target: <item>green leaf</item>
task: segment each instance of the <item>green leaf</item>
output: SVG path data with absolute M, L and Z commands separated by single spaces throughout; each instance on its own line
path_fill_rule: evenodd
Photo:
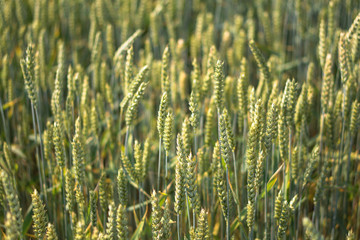
M 142 231 L 143 231 L 144 226 L 145 222 L 148 209 L 147 207 L 145 213 L 142 218 L 142 219 L 138 225 L 137 228 L 131 238 L 131 240 L 136 240 L 140 239 Z
M 269 192 L 274 186 L 277 181 L 278 177 L 278 175 L 276 175 L 276 176 L 268 181 L 267 186 L 267 192 Z
M 272 189 L 277 181 L 279 174 L 280 173 L 282 169 L 284 164 L 281 164 L 277 170 L 270 178 L 267 184 L 267 189 L 266 189 L 268 193 L 271 189 Z M 265 195 L 265 189 L 264 189 L 261 194 L 261 198 L 263 198 Z
M 25 235 L 29 229 L 31 225 L 32 221 L 32 211 L 33 205 L 31 204 L 26 212 L 23 223 L 22 234 Z
M 136 210 L 144 206 L 147 206 L 150 202 L 151 204 L 151 200 L 146 200 L 148 201 L 145 201 L 141 203 L 139 203 L 135 205 L 131 206 L 126 209 L 127 211 L 131 211 Z

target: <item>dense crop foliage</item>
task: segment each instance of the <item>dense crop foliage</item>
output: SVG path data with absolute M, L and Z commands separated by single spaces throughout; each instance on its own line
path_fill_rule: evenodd
M 356 0 L 261 0 L 249 1 L 219 0 L 215 1 L 189 0 L 0 0 L 0 239 L 160 239 L 250 239 L 360 239 L 360 90 L 360 2 Z

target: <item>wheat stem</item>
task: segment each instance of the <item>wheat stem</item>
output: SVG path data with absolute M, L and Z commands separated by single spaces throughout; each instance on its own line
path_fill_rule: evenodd
M 46 205 L 47 203 L 46 195 L 47 195 L 45 188 L 46 189 L 43 184 L 43 174 L 42 167 L 40 161 L 39 151 L 37 147 L 36 148 L 36 161 L 38 168 L 39 175 L 40 187 L 41 191 L 43 194 L 46 200 Z M 35 143 L 36 143 L 37 137 L 36 130 L 36 126 L 34 110 L 33 104 L 31 103 L 32 118 L 33 122 L 34 135 L 35 139 Z
M 179 214 L 177 214 L 177 232 L 178 240 L 182 239 L 180 237 L 180 221 Z
M 68 239 L 67 236 L 68 236 L 67 227 L 67 218 L 66 209 L 65 204 L 66 206 L 65 199 L 65 181 L 63 172 L 63 168 L 61 166 L 61 171 L 62 187 L 62 198 L 63 206 L 64 222 L 64 230 L 65 238 Z
M 160 181 L 161 165 L 161 157 L 162 147 L 161 149 L 162 140 L 160 136 L 159 141 L 159 148 L 158 152 L 159 150 L 158 161 L 158 171 L 157 182 L 158 192 L 160 189 Z
M 44 186 L 45 194 L 44 192 L 45 200 L 47 203 L 47 192 L 46 183 L 45 166 L 46 168 L 44 157 L 43 148 L 43 144 L 40 125 L 39 119 L 38 110 L 37 108 L 34 109 L 35 113 L 36 119 L 39 135 L 40 141 L 40 153 L 42 164 L 42 172 L 44 179 Z M 36 138 L 36 133 L 35 135 L 35 140 Z M 33 130 L 36 131 L 36 130 L 37 129 Z
M 167 191 L 167 187 L 168 171 L 168 155 L 166 151 L 165 152 L 165 178 L 164 183 L 165 181 L 164 187 L 166 193 Z

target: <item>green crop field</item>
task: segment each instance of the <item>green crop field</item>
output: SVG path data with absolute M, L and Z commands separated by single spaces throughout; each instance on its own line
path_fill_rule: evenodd
M 35 239 L 104 240 L 144 239 L 233 240 L 317 240 L 360 240 L 360 0 L 88 0 L 0 0 L 0 239 L 15 240 Z

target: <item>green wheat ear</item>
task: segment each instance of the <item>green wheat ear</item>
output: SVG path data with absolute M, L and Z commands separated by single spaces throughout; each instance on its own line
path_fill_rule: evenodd
M 222 109 L 222 108 L 224 101 L 224 93 L 225 81 L 223 72 L 223 68 L 224 64 L 222 61 L 218 60 L 215 67 L 214 74 L 214 97 L 217 109 Z
M 46 239 L 49 240 L 58 240 L 58 239 L 55 228 L 53 224 L 49 223 L 46 230 Z
M 133 46 L 131 45 L 127 51 L 126 61 L 125 68 L 125 94 L 126 96 L 129 90 L 129 87 L 133 79 L 133 57 L 134 53 L 133 50 Z
M 6 198 L 9 208 L 10 212 L 14 217 L 16 221 L 15 223 L 17 231 L 17 235 L 20 235 L 22 231 L 23 221 L 20 204 L 19 200 L 18 195 L 15 189 L 12 178 L 8 175 L 5 171 L 1 170 L 0 175 L 5 192 L 6 196 Z
M 207 70 L 206 75 L 203 81 L 201 89 L 202 93 L 202 96 L 205 97 L 209 93 L 211 86 L 212 81 L 213 83 L 214 74 L 214 70 L 216 50 L 215 46 L 212 46 L 209 51 L 209 54 L 207 60 L 207 66 L 206 64 Z
M 225 107 L 223 111 L 223 112 L 225 127 L 226 130 L 226 134 L 229 146 L 231 150 L 231 151 L 235 151 L 235 140 L 233 132 L 231 123 L 231 119 L 229 113 Z
M 175 182 L 175 202 L 174 206 L 176 214 L 181 214 L 183 207 L 185 199 L 186 181 L 186 159 L 184 150 L 183 141 L 181 134 L 177 134 L 177 161 L 176 165 Z
M 205 127 L 204 142 L 206 147 L 210 147 L 211 146 L 212 136 L 213 130 L 215 126 L 214 116 L 215 112 L 213 105 L 212 103 L 207 111 L 206 116 Z
M 220 144 L 222 157 L 227 165 L 230 161 L 231 149 L 229 144 L 230 140 L 229 140 L 227 132 L 226 119 L 226 114 L 225 116 L 224 113 L 220 116 Z
M 116 210 L 114 202 L 111 202 L 108 207 L 109 211 L 108 212 L 108 220 L 106 226 L 106 238 L 109 239 L 116 239 L 117 232 L 116 223 Z
M 164 134 L 163 138 L 164 146 L 166 152 L 168 155 L 170 150 L 172 139 L 173 139 L 173 135 L 174 129 L 173 131 L 174 125 L 174 116 L 172 112 L 168 112 L 166 119 L 165 118 Z
M 351 116 L 350 121 L 350 134 L 354 135 L 354 136 L 356 135 L 359 128 L 360 122 L 360 118 L 359 113 L 360 109 L 360 105 L 356 99 L 352 104 Z
M 61 128 L 59 124 L 55 121 L 54 123 L 53 130 L 53 139 L 55 151 L 55 155 L 57 163 L 61 168 L 64 167 L 65 160 L 65 156 L 63 146 L 63 141 L 62 137 Z
M 305 233 L 306 239 L 311 239 L 324 240 L 323 235 L 322 237 L 320 233 L 318 233 L 314 226 L 312 222 L 309 218 L 305 217 L 302 221 L 305 229 Z
M 128 181 L 124 172 L 123 168 L 120 168 L 118 171 L 117 180 L 117 184 L 119 199 L 119 203 L 124 206 L 128 205 L 127 204 L 128 196 L 128 190 L 127 181 Z
M 82 142 L 82 138 L 80 126 L 80 117 L 78 117 L 75 124 L 75 134 L 72 143 L 72 150 L 73 158 L 75 169 L 75 178 L 78 183 L 82 186 L 84 185 L 85 177 L 85 166 L 84 151 Z
M 104 214 L 105 212 L 106 214 L 108 207 L 108 199 L 106 193 L 107 185 L 106 180 L 106 176 L 103 172 L 99 180 L 99 198 L 100 206 Z
M 355 240 L 355 238 L 353 230 L 349 230 L 349 231 L 347 235 L 346 240 Z
M 126 213 L 126 209 L 124 205 L 119 204 L 116 215 L 116 220 L 117 236 L 119 240 L 124 240 L 128 239 L 128 234 L 129 236 L 128 229 L 128 221 Z
M 311 177 L 311 175 L 319 160 L 319 146 L 315 145 L 317 146 L 314 147 L 309 160 L 306 168 L 305 171 L 303 178 L 303 187 L 308 183 Z
M 165 206 L 163 211 L 163 215 L 161 219 L 162 231 L 162 238 L 165 239 L 171 239 L 172 232 L 171 231 L 171 218 L 169 206 L 169 201 L 167 198 L 165 201 Z
M 270 74 L 269 69 L 266 63 L 266 61 L 263 55 L 260 50 L 256 45 L 254 41 L 255 40 L 250 40 L 249 45 L 250 49 L 254 56 L 257 64 L 266 83 L 269 83 L 270 81 Z
M 10 171 L 13 171 L 13 163 L 14 165 L 13 160 L 11 154 L 11 152 L 7 143 L 5 142 L 4 141 L 3 147 L 3 151 L 7 166 L 7 168 L 8 166 Z
M 41 200 L 39 195 L 36 189 L 35 189 L 31 196 L 32 197 L 33 211 L 33 225 L 35 234 L 38 239 L 42 239 L 44 236 L 46 232 L 46 227 L 48 223 L 47 216 L 45 208 L 45 206 Z
M 23 75 L 25 82 L 25 88 L 27 92 L 32 104 L 33 104 L 34 108 L 37 108 L 37 99 L 35 85 L 35 56 L 32 44 L 31 44 L 27 47 L 26 54 L 26 58 L 21 60 L 20 59 L 20 63 Z
M 192 207 L 192 208 L 196 210 L 196 212 L 199 212 L 200 208 L 200 207 L 197 201 L 198 193 L 198 191 L 196 181 L 196 158 L 192 156 L 191 152 L 186 160 L 187 160 L 186 171 L 186 188 L 187 194 L 190 199 Z
M 151 222 L 153 238 L 156 239 L 161 239 L 161 236 L 160 238 L 158 237 L 162 235 L 161 214 L 162 215 L 161 207 L 160 209 L 158 198 L 157 198 L 155 190 L 154 189 L 151 196 L 152 214 L 151 212 L 152 220 L 152 224 Z
M 74 236 L 75 238 L 75 240 L 84 240 L 85 238 L 84 224 L 83 221 L 79 220 L 76 224 Z
M 197 92 L 196 93 L 194 89 L 191 93 L 190 97 L 189 106 L 189 110 L 191 111 L 191 115 L 189 120 L 190 120 L 191 125 L 193 128 L 197 128 L 199 124 L 200 115 L 199 98 Z
M 217 194 L 219 200 L 223 215 L 225 219 L 228 219 L 227 210 L 228 209 L 227 202 L 226 184 L 226 180 L 223 168 L 221 165 L 220 158 L 218 162 L 217 160 L 217 166 L 215 172 L 214 180 L 214 184 Z
M 114 55 L 115 50 L 114 47 L 115 44 L 114 39 L 114 29 L 112 25 L 110 24 L 108 24 L 106 28 L 106 47 L 109 58 L 112 59 Z
M 207 215 L 208 213 L 204 210 L 206 209 L 202 209 L 200 213 L 199 220 L 198 218 L 198 223 L 196 233 L 196 239 L 201 240 L 211 239 L 210 238 L 209 228 L 208 224 Z
M 120 105 L 121 108 L 126 109 L 128 106 L 131 100 L 135 94 L 142 82 L 146 82 L 148 81 L 147 76 L 149 69 L 147 65 L 143 67 L 136 76 L 134 80 L 131 83 L 129 87 L 127 95 L 125 95 L 125 96 L 121 102 Z
M 341 79 L 343 84 L 347 83 L 347 82 L 349 79 L 349 65 L 346 52 L 348 47 L 346 39 L 345 33 L 341 33 L 339 43 L 338 50 L 339 48 L 338 53 L 340 65 Z
M 282 191 L 281 189 L 278 193 L 278 194 L 275 200 L 274 214 L 274 218 L 275 218 L 277 222 L 279 221 L 282 210 L 282 207 L 284 199 L 284 193 L 283 195 Z
M 5 220 L 6 238 L 7 239 L 11 240 L 15 240 L 19 239 L 19 233 L 17 227 L 16 217 L 11 212 L 7 212 Z
M 162 92 L 166 92 L 168 94 L 169 98 L 169 100 L 171 99 L 170 92 L 170 83 L 168 74 L 169 70 L 170 56 L 169 48 L 167 45 L 166 48 L 165 48 L 162 56 L 161 73 L 161 82 Z
M 246 60 L 246 58 L 242 58 L 240 70 L 240 75 L 238 79 L 237 86 L 237 93 L 239 110 L 242 116 L 242 118 L 246 118 L 246 117 L 248 110 L 248 64 Z
M 266 125 L 265 140 L 264 142 L 266 154 L 268 154 L 271 150 L 271 145 L 275 140 L 277 138 L 278 128 L 278 118 L 279 110 L 278 105 L 276 101 L 274 101 L 269 109 L 267 114 Z
M 72 171 L 69 169 L 67 169 L 65 176 L 65 183 L 66 201 L 66 210 L 70 212 L 74 211 L 75 203 L 75 179 L 74 179 Z
M 181 134 L 182 138 L 183 146 L 185 151 L 185 155 L 186 155 L 190 154 L 191 148 L 191 124 L 189 118 L 186 116 L 182 124 Z
M 290 211 L 288 202 L 285 200 L 284 200 L 282 205 L 282 209 L 279 220 L 278 227 L 278 240 L 280 240 L 284 238 L 287 228 L 289 219 L 290 217 Z
M 90 198 L 89 200 L 90 208 L 90 221 L 92 225 L 92 226 L 94 229 L 97 225 L 97 198 L 96 194 L 92 189 L 89 194 Z
M 134 166 L 135 170 L 135 175 L 138 182 L 140 182 L 143 180 L 142 177 L 143 167 L 144 169 L 143 162 L 143 152 L 141 149 L 141 144 L 136 140 L 135 139 L 134 148 L 134 156 L 135 162 Z
M 79 219 L 80 219 L 84 220 L 85 216 L 84 217 L 85 205 L 85 200 L 84 195 L 82 189 L 82 187 L 78 184 L 76 184 L 75 189 L 75 195 L 76 203 L 78 207 L 78 211 Z
M 126 112 L 125 118 L 126 124 L 126 126 L 131 126 L 137 114 L 137 108 L 140 103 L 140 100 L 143 96 L 146 88 L 148 84 L 148 82 L 142 82 L 139 87 L 137 91 L 131 101 L 129 107 Z
M 324 17 L 322 17 L 320 21 L 319 32 L 319 38 L 318 53 L 321 67 L 324 68 L 326 55 L 327 50 L 326 31 L 326 26 Z
M 128 156 L 125 155 L 125 153 L 122 153 L 121 156 L 121 160 L 124 168 L 132 181 L 135 181 L 136 179 L 136 174 L 134 166 L 128 157 Z
M 324 110 L 325 114 L 327 111 L 327 109 L 329 105 L 330 100 L 333 90 L 332 70 L 332 61 L 331 54 L 326 55 L 326 59 L 324 69 L 324 74 L 322 87 L 321 92 L 321 105 Z
M 164 128 L 165 124 L 166 114 L 168 107 L 168 97 L 167 92 L 164 92 L 161 98 L 160 105 L 158 113 L 157 122 L 157 128 L 159 133 L 159 137 L 162 138 L 163 138 L 164 132 Z
M 141 179 L 144 180 L 145 180 L 148 169 L 150 153 L 150 141 L 149 136 L 145 141 L 143 148 L 142 163 L 143 161 L 142 166 Z
M 310 105 L 308 101 L 308 92 L 309 86 L 308 88 L 308 83 L 304 83 L 299 97 L 295 108 L 295 115 L 294 120 L 295 118 L 295 123 L 296 131 L 297 135 L 300 135 L 301 128 L 303 128 L 305 123 L 306 123 L 309 116 L 309 105 Z

